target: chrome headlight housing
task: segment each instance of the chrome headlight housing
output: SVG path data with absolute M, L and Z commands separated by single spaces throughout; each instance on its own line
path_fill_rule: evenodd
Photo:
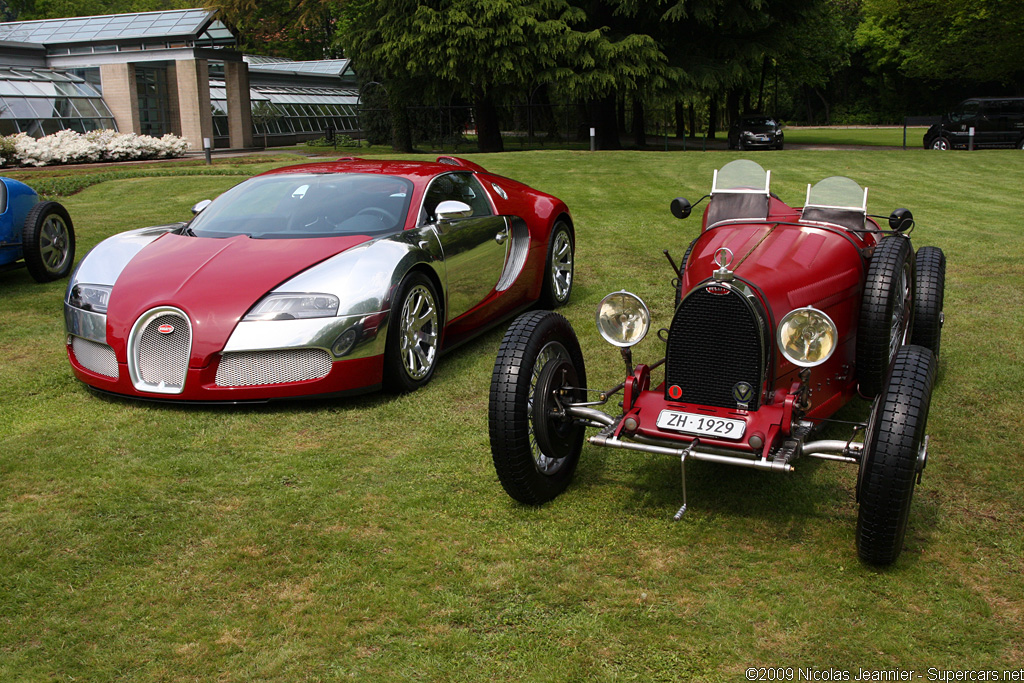
M 103 314 L 107 312 L 112 286 L 80 283 L 72 286 L 68 298 L 68 305 L 83 310 Z
M 838 342 L 838 331 L 836 325 L 826 313 L 809 306 L 791 311 L 782 318 L 777 333 L 777 340 L 780 351 L 787 360 L 800 367 L 814 367 L 827 361 L 835 350 Z
M 628 347 L 639 343 L 649 331 L 651 322 L 649 310 L 643 301 L 635 295 L 624 290 L 608 294 L 599 304 L 596 317 L 597 327 L 602 337 L 610 344 L 620 347 Z
M 340 303 L 339 298 L 335 295 L 323 293 L 271 293 L 258 302 L 242 320 L 249 321 L 259 321 L 288 320 L 333 317 L 337 315 Z

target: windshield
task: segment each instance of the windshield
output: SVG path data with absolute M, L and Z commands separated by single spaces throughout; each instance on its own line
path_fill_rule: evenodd
M 710 202 L 706 218 L 706 225 L 710 226 L 725 220 L 754 219 L 764 219 L 768 216 L 770 173 L 755 162 L 741 159 L 732 161 L 715 172 Z
M 820 181 L 812 187 L 808 185 L 806 202 L 801 215 L 801 222 L 830 223 L 854 230 L 861 230 L 869 227 L 866 218 L 867 189 L 861 187 L 849 177 L 833 176 Z
M 751 126 L 776 127 L 777 125 L 774 119 L 767 117 L 751 117 L 742 119 L 741 125 L 746 126 Z
M 805 206 L 848 209 L 863 211 L 866 209 L 866 202 L 867 190 L 860 187 L 856 182 L 849 178 L 840 176 L 833 176 L 822 180 L 812 187 L 809 184 Z
M 749 160 L 741 159 L 728 163 L 715 173 L 713 184 L 712 193 L 727 191 L 748 191 L 753 190 L 764 194 L 768 193 L 769 173 L 755 162 Z
M 357 234 L 364 235 L 389 233 L 400 230 L 407 214 L 412 191 L 412 183 L 406 179 L 376 174 L 279 174 L 255 177 L 236 186 L 216 199 L 190 222 L 189 228 L 195 236 L 222 238 L 240 235 L 263 239 L 305 238 Z

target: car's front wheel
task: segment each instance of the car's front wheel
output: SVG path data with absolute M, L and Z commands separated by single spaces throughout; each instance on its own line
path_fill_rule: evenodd
M 572 290 L 574 274 L 574 243 L 572 234 L 567 224 L 563 221 L 557 221 L 551 233 L 545 267 L 545 276 L 540 303 L 542 307 L 552 309 L 563 305 L 569 300 Z
M 489 431 L 493 462 L 501 485 L 512 498 L 523 503 L 537 505 L 552 500 L 566 488 L 572 479 L 582 448 L 584 428 L 564 412 L 563 401 L 584 401 L 586 382 L 584 362 L 576 335 L 568 321 L 559 314 L 547 311 L 533 311 L 516 318 L 503 338 L 493 370 L 489 404 Z
M 936 138 L 933 141 L 931 145 L 931 149 L 936 150 L 943 150 L 943 151 L 951 149 L 951 145 L 949 139 L 941 136 Z
M 875 399 L 861 460 L 857 494 L 859 505 L 856 540 L 859 556 L 865 562 L 877 565 L 887 565 L 894 562 L 902 550 L 909 512 L 916 482 L 927 461 L 925 433 L 935 373 L 934 357 L 930 350 L 919 346 L 909 345 L 899 349 L 885 391 Z
M 868 269 L 863 294 L 857 334 L 856 361 L 857 374 L 861 393 L 867 397 L 874 397 L 882 389 L 887 372 L 898 349 L 908 339 L 913 317 L 913 252 L 910 240 L 902 235 L 890 235 L 881 239 L 875 248 Z
M 423 273 L 414 272 L 407 276 L 400 286 L 392 308 L 384 361 L 384 382 L 387 389 L 399 392 L 407 392 L 415 390 L 429 382 L 436 366 L 441 342 L 442 318 L 437 292 L 431 280 Z
M 26 266 L 31 276 L 38 282 L 48 282 L 66 277 L 72 269 L 75 253 L 75 238 L 72 221 L 67 211 L 59 202 L 43 201 L 34 205 L 26 217 L 22 232 L 23 252 Z

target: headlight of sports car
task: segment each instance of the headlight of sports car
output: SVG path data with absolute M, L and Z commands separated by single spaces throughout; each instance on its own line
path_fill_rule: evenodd
M 68 302 L 70 306 L 87 311 L 104 314 L 107 312 L 109 297 L 113 287 L 105 285 L 83 284 L 77 284 L 72 287 Z
M 600 303 L 597 312 L 597 327 L 602 337 L 612 345 L 620 347 L 632 346 L 640 342 L 650 329 L 650 313 L 643 301 L 634 294 L 624 291 L 608 294 Z
M 828 360 L 836 348 L 838 331 L 833 321 L 825 313 L 811 307 L 792 310 L 782 320 L 778 329 L 778 342 L 780 350 L 786 358 L 797 366 L 806 367 L 814 367 Z
M 242 320 L 249 321 L 285 320 L 304 319 L 336 316 L 340 303 L 338 297 L 330 294 L 318 293 L 278 293 L 266 295 Z

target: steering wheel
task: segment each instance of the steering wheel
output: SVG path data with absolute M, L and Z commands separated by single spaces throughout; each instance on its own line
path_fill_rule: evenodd
M 393 214 L 387 210 L 381 207 L 371 206 L 360 210 L 356 214 L 357 216 L 362 215 L 375 215 L 383 223 L 387 225 L 398 225 L 398 218 Z

